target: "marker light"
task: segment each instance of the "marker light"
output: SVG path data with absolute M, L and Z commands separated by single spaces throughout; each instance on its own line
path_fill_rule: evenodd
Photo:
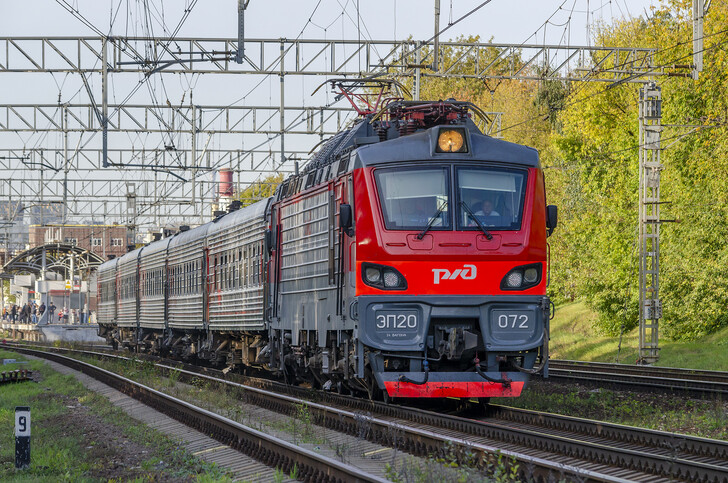
M 441 129 L 439 132 L 437 147 L 437 152 L 463 153 L 467 151 L 463 131 L 459 129 Z
M 541 262 L 512 268 L 502 279 L 500 287 L 503 290 L 523 290 L 537 286 L 541 282 L 542 268 Z
M 405 290 L 407 287 L 407 282 L 403 275 L 393 267 L 365 262 L 361 266 L 362 274 L 362 278 L 365 284 L 383 290 Z
M 523 278 L 522 272 L 518 271 L 513 271 L 506 277 L 506 283 L 508 287 L 512 288 L 516 288 L 521 286 Z

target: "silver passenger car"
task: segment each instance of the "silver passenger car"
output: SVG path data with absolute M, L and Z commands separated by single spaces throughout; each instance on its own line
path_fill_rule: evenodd
M 209 329 L 214 330 L 233 330 L 256 331 L 265 330 L 263 292 L 264 282 L 263 253 L 264 249 L 265 217 L 269 200 L 264 200 L 226 216 L 211 225 L 207 232 L 207 254 L 209 262 L 208 278 L 209 296 Z

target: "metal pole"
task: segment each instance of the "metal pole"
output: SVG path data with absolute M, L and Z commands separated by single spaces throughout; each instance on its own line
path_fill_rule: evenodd
M 699 74 L 703 69 L 703 22 L 705 11 L 704 4 L 704 0 L 693 0 L 693 69 L 692 76 L 694 80 L 698 79 Z
M 63 111 L 64 141 L 64 168 L 63 191 L 63 204 L 62 208 L 63 212 L 62 216 L 61 235 L 61 243 L 65 243 L 64 232 L 64 228 L 67 222 L 68 184 L 69 163 L 68 154 L 68 110 L 67 105 L 63 105 Z
M 417 42 L 415 55 L 416 57 L 415 61 L 416 65 L 415 70 L 415 75 L 413 89 L 413 100 L 417 101 L 420 100 L 421 69 L 421 43 Z
M 245 0 L 238 0 L 238 46 L 236 56 L 236 61 L 239 65 L 243 63 L 244 55 L 244 20 L 245 4 Z
M 70 322 L 71 316 L 71 311 L 72 297 L 74 288 L 75 258 L 75 253 L 71 250 L 70 271 L 70 278 L 69 276 L 71 282 L 68 303 L 68 305 L 64 307 L 63 315 L 66 316 L 66 310 L 68 310 L 69 317 L 68 321 Z M 67 322 L 64 319 L 63 322 Z
M 196 137 L 196 108 L 192 101 L 192 92 L 190 93 L 191 113 L 191 158 L 192 166 L 192 203 L 194 211 L 197 211 L 196 199 L 195 198 L 196 176 L 197 172 L 196 168 L 197 164 Z M 203 225 L 203 210 L 200 206 L 199 219 L 199 223 Z
M 661 91 L 654 81 L 650 81 L 640 90 L 639 169 L 640 180 L 639 195 L 639 254 L 640 260 L 639 287 L 640 291 L 639 310 L 639 362 L 643 364 L 654 364 L 659 358 L 659 320 L 662 316 L 662 308 L 659 296 L 660 221 L 660 173 L 664 166 L 660 162 L 661 106 Z
M 432 70 L 436 72 L 438 71 L 439 57 L 439 42 L 440 8 L 440 0 L 435 0 L 435 23 L 434 28 L 435 32 L 434 43 L 434 56 L 433 61 Z M 417 63 L 420 64 L 419 60 Z
M 108 167 L 108 113 L 107 90 L 108 81 L 107 76 L 108 76 L 107 53 L 107 38 L 104 38 L 102 45 L 102 130 L 103 128 L 102 137 L 102 148 L 103 152 L 102 157 L 102 164 L 104 168 Z
M 285 124 L 285 116 L 284 101 L 285 97 L 284 88 L 284 42 L 281 40 L 280 47 L 280 136 L 281 140 L 280 142 L 281 158 L 279 166 L 282 166 L 286 159 L 285 154 L 284 142 Z

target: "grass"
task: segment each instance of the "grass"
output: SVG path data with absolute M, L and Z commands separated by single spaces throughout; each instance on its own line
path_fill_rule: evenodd
M 718 400 L 712 401 L 688 399 L 676 396 L 616 391 L 573 384 L 554 384 L 548 381 L 531 381 L 519 398 L 493 398 L 492 403 L 543 411 L 666 431 L 719 439 L 728 440 L 728 403 Z M 584 303 L 577 302 L 558 307 L 555 317 L 551 324 L 551 358 L 605 362 L 635 363 L 637 358 L 638 333 L 636 329 L 624 335 L 619 348 L 619 337 L 608 337 L 600 334 L 592 327 L 596 316 Z M 657 366 L 728 371 L 728 327 L 700 340 L 691 342 L 661 341 L 661 356 Z
M 171 377 L 148 362 L 136 359 L 125 361 L 99 360 L 81 357 L 85 361 L 123 375 L 174 396 L 232 419 L 253 428 L 288 440 L 297 445 L 311 445 L 316 452 L 326 448 L 334 452 L 335 457 L 346 463 L 350 463 L 349 458 L 354 450 L 347 441 L 339 442 L 328 438 L 326 429 L 317 423 L 308 405 L 304 403 L 296 405 L 291 415 L 268 419 L 255 416 L 247 400 L 246 391 L 193 376 L 181 383 L 179 373 Z M 477 462 L 468 450 L 459 450 L 452 446 L 426 458 L 409 457 L 400 462 L 394 461 L 399 453 L 396 449 L 388 466 L 388 478 L 394 481 L 425 483 L 434 480 L 468 482 L 508 482 L 518 481 L 515 475 L 518 469 L 515 463 L 498 455 L 498 459 L 488 463 L 483 472 L 473 467 Z M 366 434 L 371 430 L 364 418 L 358 437 L 366 439 Z M 278 467 L 274 476 L 274 481 L 283 481 L 287 474 Z M 298 468 L 293 468 L 287 476 L 293 479 L 297 476 Z M 395 433 L 387 436 L 394 441 L 400 441 L 402 437 Z
M 534 410 L 549 412 L 652 429 L 724 440 L 728 440 L 728 403 L 719 400 L 711 401 L 688 399 L 683 397 L 649 393 L 635 393 L 588 387 L 574 384 L 554 384 L 547 381 L 532 381 L 518 398 L 492 398 L 491 403 Z
M 619 344 L 619 337 L 610 337 L 599 334 L 592 326 L 596 316 L 582 301 L 559 306 L 551 323 L 551 337 L 550 350 L 552 358 L 604 362 L 636 363 L 638 355 L 638 330 L 635 329 L 623 335 L 620 351 Z M 728 371 L 728 327 L 715 333 L 698 340 L 689 342 L 671 341 L 664 339 L 660 341 L 660 359 L 656 366 Z
M 42 361 L 29 361 L 29 364 L 12 364 L 3 366 L 1 370 L 11 370 L 21 367 L 37 371 L 41 378 L 40 382 L 30 382 L 0 386 L 0 471 L 3 475 L 2 481 L 115 481 L 160 481 L 230 481 L 228 475 L 216 465 L 199 460 L 179 446 L 177 442 L 133 419 L 102 396 L 88 390 L 72 376 L 59 374 Z M 31 406 L 31 467 L 23 472 L 14 469 L 14 407 Z M 120 460 L 130 462 L 129 456 L 123 457 L 114 440 L 140 450 L 133 455 L 134 467 L 107 468 L 109 464 Z M 21 355 L 0 350 L 0 358 L 24 359 Z M 95 424 L 83 424 L 91 420 Z

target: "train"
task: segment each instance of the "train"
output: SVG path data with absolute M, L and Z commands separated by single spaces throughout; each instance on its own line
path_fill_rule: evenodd
M 101 264 L 98 270 L 98 332 L 110 345 L 241 371 L 263 371 L 284 381 L 386 401 L 396 398 L 455 398 L 486 401 L 491 397 L 518 397 L 532 374 L 548 372 L 549 323 L 554 307 L 546 293 L 549 264 L 547 240 L 557 225 L 557 206 L 547 205 L 544 175 L 536 149 L 488 136 L 479 129 L 473 115 L 482 112 L 469 101 L 394 101 L 361 117 L 321 145 L 305 166 L 281 182 L 273 196 L 242 208 L 237 202 L 210 222 L 178 232 Z

